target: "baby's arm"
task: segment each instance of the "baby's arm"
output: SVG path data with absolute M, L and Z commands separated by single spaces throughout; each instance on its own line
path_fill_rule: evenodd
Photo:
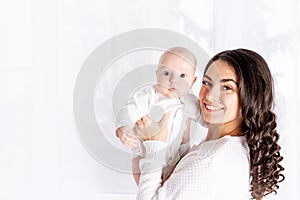
M 135 122 L 139 120 L 145 115 L 146 115 L 150 108 L 149 108 L 151 104 L 151 98 L 154 94 L 154 90 L 155 91 L 153 87 L 150 87 L 145 89 L 139 90 L 133 94 L 133 95 L 128 101 L 126 105 L 122 107 L 117 117 L 117 125 L 118 127 L 115 132 L 116 136 L 119 137 L 119 138 L 123 145 L 127 147 L 135 147 L 138 141 L 138 140 L 133 131 L 133 127 L 135 126 Z
M 134 127 L 136 122 L 149 113 L 151 106 L 153 106 L 154 102 L 153 97 L 155 95 L 155 91 L 153 87 L 149 87 L 149 88 L 139 90 L 132 95 L 132 96 L 124 106 L 123 106 L 118 114 L 117 119 L 117 125 L 118 127 L 127 126 Z

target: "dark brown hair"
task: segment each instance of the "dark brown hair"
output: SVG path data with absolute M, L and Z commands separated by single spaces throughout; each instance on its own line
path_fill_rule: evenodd
M 274 101 L 273 79 L 268 66 L 265 60 L 260 55 L 253 51 L 245 49 L 237 49 L 235 50 L 230 50 L 219 53 L 212 58 L 208 63 L 205 69 L 205 73 L 210 65 L 215 61 L 220 59 L 227 62 L 234 70 L 237 76 L 238 82 L 238 87 L 240 103 L 242 111 L 242 133 L 246 136 L 250 152 L 250 160 L 251 194 L 253 199 L 259 200 L 266 195 L 275 192 L 279 188 L 278 183 L 284 181 L 284 176 L 281 172 L 285 169 L 279 164 L 284 158 L 280 155 L 280 147 L 278 144 L 279 135 L 276 129 L 276 115 L 272 112 Z

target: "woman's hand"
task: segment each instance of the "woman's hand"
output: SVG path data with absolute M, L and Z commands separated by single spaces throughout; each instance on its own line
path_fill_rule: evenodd
M 148 116 L 147 115 L 141 118 L 141 120 L 137 121 L 135 125 L 135 130 L 137 134 L 143 141 L 148 140 L 156 140 L 165 141 L 167 140 L 168 132 L 168 121 L 170 114 L 170 112 L 169 112 L 165 114 L 164 114 L 162 118 L 159 122 L 152 121 L 152 119 Z
M 124 146 L 131 148 L 137 146 L 138 140 L 138 139 L 134 134 L 133 136 L 132 129 L 133 128 L 126 126 L 122 126 L 117 129 L 115 133 L 116 133 L 116 135 L 120 140 Z

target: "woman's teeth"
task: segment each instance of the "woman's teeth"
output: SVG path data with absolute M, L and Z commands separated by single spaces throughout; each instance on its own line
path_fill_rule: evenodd
M 206 109 L 216 111 L 224 109 L 219 107 L 209 105 L 205 105 Z

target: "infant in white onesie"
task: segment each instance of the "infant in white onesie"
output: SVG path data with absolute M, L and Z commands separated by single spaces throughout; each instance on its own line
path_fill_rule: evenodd
M 162 54 L 159 60 L 159 65 L 156 72 L 157 84 L 145 87 L 136 91 L 125 106 L 121 110 L 117 118 L 117 125 L 116 134 L 124 145 L 132 148 L 135 157 L 132 164 L 134 178 L 138 185 L 139 179 L 139 162 L 143 162 L 143 155 L 144 151 L 141 142 L 137 142 L 137 138 L 134 132 L 135 123 L 143 117 L 147 115 L 154 121 L 160 121 L 163 115 L 168 112 L 170 113 L 168 120 L 168 139 L 167 137 L 168 146 L 166 160 L 166 166 L 164 167 L 162 177 L 167 178 L 171 173 L 174 167 L 181 157 L 189 148 L 189 137 L 190 119 L 199 123 L 200 119 L 199 105 L 197 97 L 188 93 L 196 80 L 195 72 L 196 60 L 194 55 L 188 50 L 182 47 L 173 47 Z

